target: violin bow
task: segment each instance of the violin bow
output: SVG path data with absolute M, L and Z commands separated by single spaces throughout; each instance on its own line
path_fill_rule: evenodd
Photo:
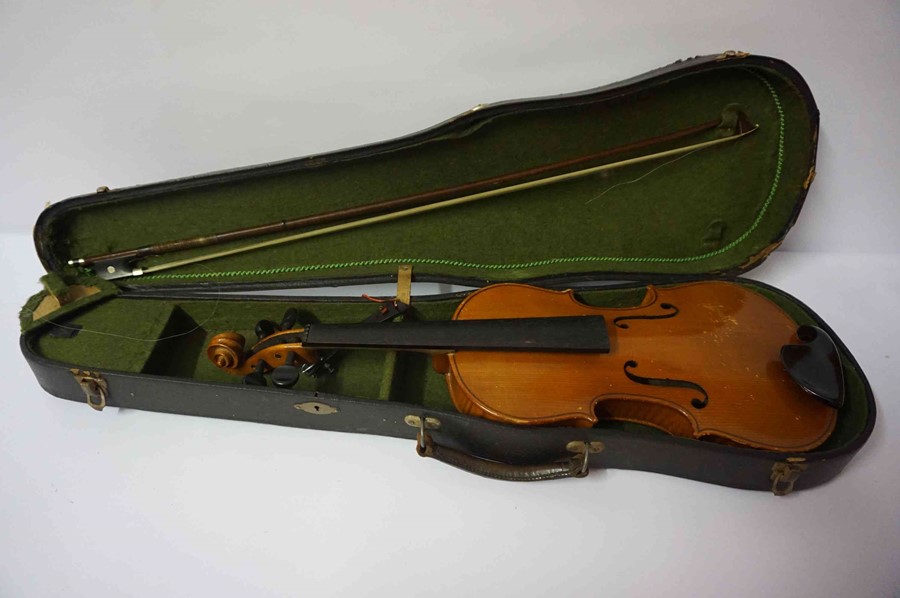
M 746 130 L 744 118 L 738 118 L 738 131 L 728 136 L 623 160 L 535 178 L 545 174 L 594 162 L 608 157 L 678 140 L 719 126 L 723 122 L 717 119 L 660 136 L 608 149 L 601 152 L 456 186 L 288 220 L 136 248 L 67 260 L 70 266 L 90 267 L 100 276 L 108 280 L 139 276 L 348 230 L 481 200 L 550 185 L 624 167 L 686 154 L 702 149 L 734 141 L 755 132 L 760 126 L 754 125 Z M 156 264 L 143 268 L 131 266 L 136 260 L 183 250 L 215 245 L 280 232 L 291 231 L 334 222 L 340 223 L 224 250 Z

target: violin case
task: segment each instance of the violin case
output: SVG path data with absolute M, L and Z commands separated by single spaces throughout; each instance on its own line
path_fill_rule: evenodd
M 402 438 L 420 453 L 485 476 L 513 481 L 585 476 L 591 467 L 645 470 L 738 488 L 771 491 L 779 495 L 820 485 L 837 475 L 869 437 L 876 419 L 873 395 L 862 369 L 834 330 L 801 301 L 773 287 L 741 277 L 776 249 L 798 217 L 814 175 L 819 114 L 809 88 L 796 70 L 779 59 L 730 52 L 680 61 L 623 82 L 580 93 L 479 106 L 428 130 L 385 142 L 309 157 L 123 189 L 106 189 L 62 201 L 43 210 L 34 229 L 35 248 L 45 269 L 43 288 L 21 310 L 21 349 L 41 386 L 49 393 L 99 410 L 106 406 Z M 649 284 L 663 286 L 699 280 L 720 280 L 745 286 L 775 302 L 799 324 L 816 325 L 831 336 L 840 356 L 846 395 L 833 432 L 821 446 L 809 452 L 776 452 L 677 437 L 640 424 L 603 422 L 591 428 L 509 425 L 457 412 L 429 355 L 394 351 L 345 351 L 334 373 L 302 378 L 294 388 L 247 386 L 207 360 L 206 345 L 219 332 L 234 330 L 251 339 L 257 320 L 277 320 L 291 306 L 312 322 L 360 322 L 378 306 L 360 296 L 328 297 L 305 295 L 304 288 L 399 282 L 402 297 L 411 280 L 477 288 L 500 282 L 516 282 L 556 289 L 574 289 L 583 303 L 613 307 L 639 304 Z M 503 196 L 141 276 L 106 281 L 88 268 L 68 265 L 72 258 L 240 228 L 468 183 L 629 144 L 712 119 L 727 121 L 728 111 L 744 113 L 759 129 L 735 142 Z M 418 320 L 448 320 L 466 292 L 412 297 L 412 312 Z M 178 259 L 203 252 L 190 249 L 174 254 Z M 151 265 L 173 256 L 157 256 L 143 262 Z

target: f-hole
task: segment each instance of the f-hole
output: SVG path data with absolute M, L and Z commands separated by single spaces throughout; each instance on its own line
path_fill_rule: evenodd
M 627 377 L 636 383 L 653 386 L 685 388 L 695 390 L 703 395 L 703 399 L 695 398 L 691 398 L 691 405 L 696 409 L 703 409 L 708 405 L 709 399 L 707 392 L 698 384 L 689 381 L 683 380 L 663 378 L 652 378 L 640 376 L 629 371 L 639 366 L 637 362 L 633 360 L 628 360 L 624 366 L 624 372 Z
M 674 317 L 679 313 L 679 309 L 675 306 L 669 303 L 661 303 L 659 307 L 667 312 L 662 314 L 652 315 L 621 316 L 614 319 L 613 324 L 617 327 L 623 329 L 629 329 L 629 324 L 625 321 L 630 320 L 649 320 L 666 319 Z

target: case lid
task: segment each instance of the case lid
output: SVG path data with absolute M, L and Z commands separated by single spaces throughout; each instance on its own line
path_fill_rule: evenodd
M 73 285 L 91 278 L 93 271 L 66 263 L 83 257 L 275 222 L 397 198 L 436 193 L 443 199 L 528 183 L 510 192 L 374 224 L 154 272 L 156 265 L 278 238 L 278 234 L 145 258 L 135 265 L 145 274 L 114 280 L 115 285 L 189 288 L 204 285 L 306 286 L 388 279 L 400 264 L 414 264 L 418 279 L 470 283 L 567 277 L 644 278 L 650 276 L 741 273 L 759 264 L 782 240 L 796 218 L 813 175 L 819 113 L 802 77 L 782 60 L 731 52 L 686 60 L 617 84 L 577 94 L 482 105 L 425 131 L 385 142 L 322 155 L 71 198 L 43 211 L 35 227 L 35 243 L 44 267 Z M 620 164 L 568 179 L 530 185 L 531 181 L 612 163 Z

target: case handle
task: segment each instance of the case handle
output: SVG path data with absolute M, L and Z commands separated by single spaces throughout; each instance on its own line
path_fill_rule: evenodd
M 468 472 L 494 479 L 509 481 L 536 481 L 558 479 L 571 477 L 580 478 L 586 477 L 589 472 L 589 453 L 602 451 L 602 443 L 596 442 L 573 441 L 567 445 L 567 449 L 575 453 L 572 457 L 555 463 L 530 465 L 515 465 L 486 460 L 463 452 L 436 444 L 430 435 L 421 428 L 417 437 L 417 453 L 423 457 L 430 457 Z

